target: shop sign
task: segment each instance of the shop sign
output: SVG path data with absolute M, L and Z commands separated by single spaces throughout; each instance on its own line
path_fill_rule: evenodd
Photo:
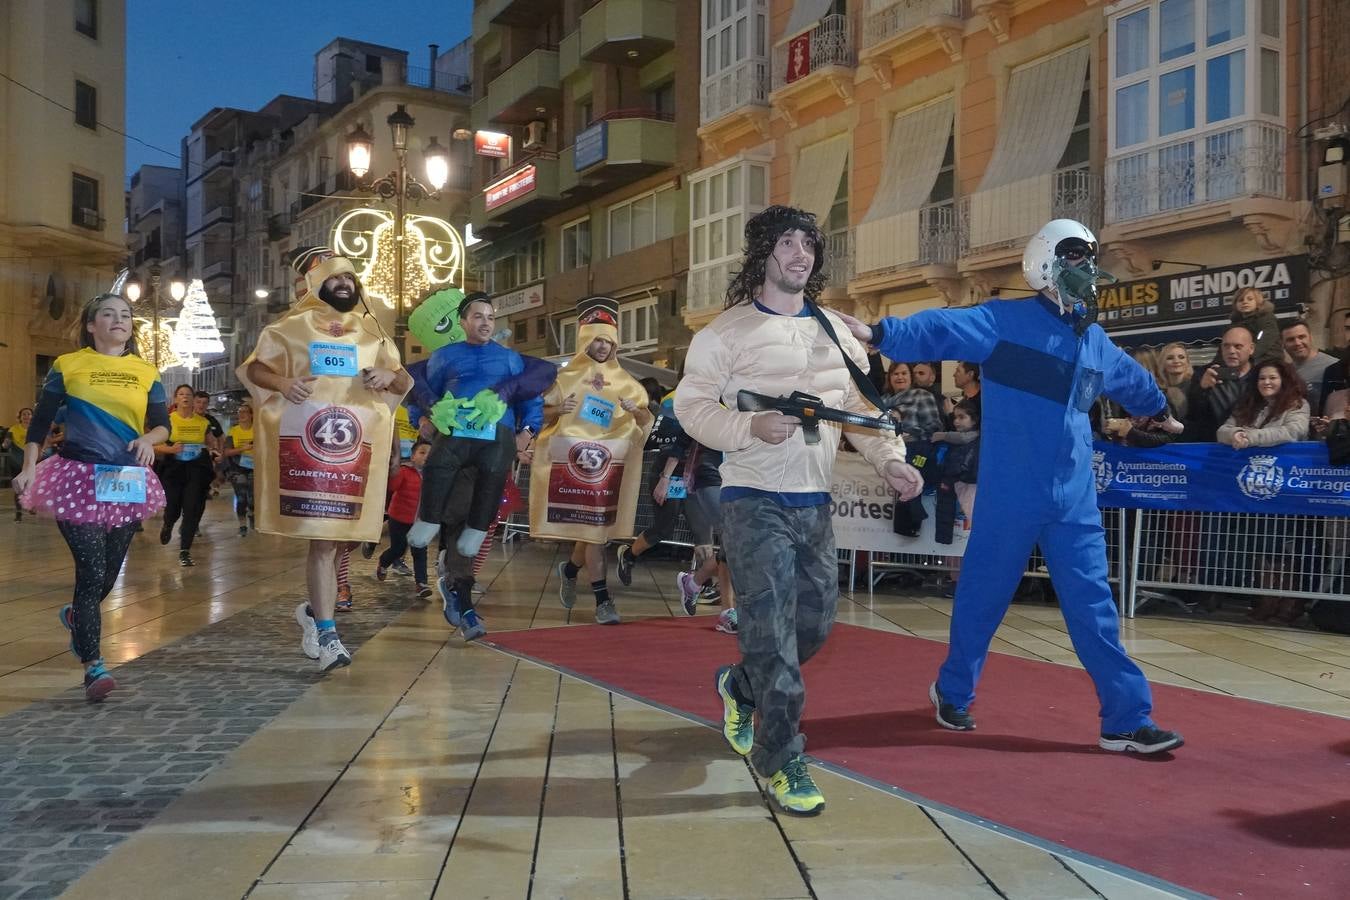
M 476 131 L 474 137 L 474 149 L 476 155 L 497 158 L 509 158 L 510 153 L 511 139 L 508 134 L 484 131 Z
M 543 307 L 545 298 L 543 281 L 492 297 L 495 315 L 499 317 L 503 317 L 531 309 Z
M 485 199 L 485 209 L 490 210 L 516 199 L 534 190 L 536 186 L 536 168 L 532 165 L 527 165 L 504 179 L 484 189 Z
M 1241 288 L 1251 286 L 1260 290 L 1279 312 L 1290 312 L 1307 299 L 1308 285 L 1307 256 L 1292 256 L 1212 268 L 1169 276 L 1160 276 L 1103 286 L 1099 292 L 1099 323 L 1108 330 L 1208 319 L 1230 317 L 1232 295 Z
M 603 161 L 607 158 L 607 121 L 601 120 L 576 135 L 574 149 L 574 171 L 581 171 Z

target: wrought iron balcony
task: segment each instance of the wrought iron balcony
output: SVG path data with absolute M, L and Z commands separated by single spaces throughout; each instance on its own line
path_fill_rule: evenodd
M 856 257 L 856 272 L 859 277 L 871 277 L 914 267 L 950 264 L 956 261 L 959 247 L 958 218 L 954 200 L 925 206 L 918 209 L 862 223 L 858 228 L 859 236 Z
M 889 5 L 866 16 L 863 23 L 862 47 L 867 49 L 895 38 L 903 38 L 928 26 L 935 20 L 942 21 L 941 16 L 960 20 L 964 15 L 965 0 L 897 0 Z M 874 8 L 879 4 L 873 3 L 869 8 Z
M 774 91 L 807 78 L 812 74 L 830 67 L 856 68 L 856 60 L 851 33 L 851 24 L 847 15 L 833 14 L 824 17 L 811 29 L 801 36 L 776 47 L 773 53 L 773 87 Z
M 1278 198 L 1285 197 L 1287 131 L 1282 126 L 1253 122 L 1215 129 L 1181 140 L 1110 158 L 1107 162 L 1107 222 L 1115 223 L 1243 197 L 1260 196 Z
M 959 255 L 963 257 L 1020 246 L 1047 221 L 1054 218 L 1070 218 L 1082 222 L 1095 232 L 1102 224 L 1102 178 L 1082 166 L 1033 177 L 976 193 L 959 201 L 960 243 Z
M 825 235 L 826 262 L 825 267 L 826 288 L 844 289 L 854 275 L 854 230 L 851 228 L 844 231 Z

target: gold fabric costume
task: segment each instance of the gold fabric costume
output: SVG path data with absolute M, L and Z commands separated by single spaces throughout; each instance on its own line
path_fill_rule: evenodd
M 531 472 L 530 503 L 531 537 L 601 544 L 613 539 L 631 539 L 642 476 L 642 454 L 647 432 L 619 403 L 628 399 L 642 407 L 647 403 L 646 390 L 617 362 L 618 334 L 613 325 L 594 323 L 578 327 L 576 356 L 559 371 L 557 381 L 545 396 L 546 405 L 558 406 L 571 393 L 578 402 L 577 409 L 561 415 L 538 436 Z M 597 336 L 614 342 L 614 352 L 606 363 L 597 363 L 584 351 Z M 594 421 L 608 417 L 608 428 Z
M 354 270 L 347 259 L 331 256 L 305 273 L 306 289 L 289 312 L 263 330 L 254 351 L 235 373 L 250 391 L 255 406 L 254 485 L 257 530 L 267 533 L 307 539 L 375 542 L 380 539 L 394 430 L 394 412 L 403 394 L 371 391 L 362 385 L 361 372 L 369 368 L 402 369 L 398 350 L 361 299 L 353 310 L 343 314 L 319 298 L 319 288 L 329 276 Z M 296 378 L 323 372 L 311 383 L 312 395 L 302 404 L 293 404 L 279 393 L 257 385 L 248 378 L 247 369 L 255 360 L 283 377 Z

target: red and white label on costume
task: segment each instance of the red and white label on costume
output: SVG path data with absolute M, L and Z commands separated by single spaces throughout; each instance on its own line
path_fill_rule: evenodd
M 293 517 L 355 520 L 360 519 L 372 455 L 371 445 L 365 438 L 368 426 L 359 410 L 344 406 L 307 402 L 299 405 L 288 405 L 281 415 L 278 459 L 279 469 L 280 515 Z
M 615 524 L 625 464 L 617 454 L 627 453 L 627 441 L 618 441 L 574 438 L 554 435 L 548 445 L 550 467 L 547 500 L 547 520 L 556 523 L 606 526 Z

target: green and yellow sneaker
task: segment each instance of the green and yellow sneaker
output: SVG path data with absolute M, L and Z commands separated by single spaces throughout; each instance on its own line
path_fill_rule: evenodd
M 774 798 L 780 808 L 789 814 L 801 816 L 812 816 L 821 812 L 825 805 L 824 799 L 809 773 L 806 765 L 801 756 L 797 755 L 791 758 L 770 780 Z
M 748 756 L 753 745 L 753 724 L 754 706 L 740 704 L 730 690 L 731 674 L 731 666 L 724 666 L 717 671 L 715 677 L 716 690 L 723 703 L 724 708 L 723 725 L 723 734 L 733 750 L 741 756 Z

